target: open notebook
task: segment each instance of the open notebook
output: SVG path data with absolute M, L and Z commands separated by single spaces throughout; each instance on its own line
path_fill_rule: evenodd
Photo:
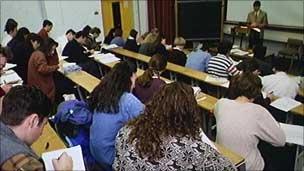
M 42 154 L 42 158 L 44 162 L 46 171 L 47 170 L 54 170 L 53 163 L 52 165 L 52 160 L 55 159 L 59 158 L 63 152 L 66 152 L 71 158 L 72 156 L 73 164 L 73 170 L 75 171 L 86 170 L 85 167 L 82 153 L 81 146 L 79 145 L 73 147 L 59 150 L 48 152 Z

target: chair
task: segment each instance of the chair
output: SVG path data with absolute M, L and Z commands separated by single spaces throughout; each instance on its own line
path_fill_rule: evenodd
M 293 64 L 293 60 L 297 57 L 300 62 L 300 60 L 303 54 L 303 41 L 301 40 L 296 39 L 288 38 L 287 42 L 287 46 L 283 49 L 278 52 L 278 56 L 286 57 L 291 59 L 289 70 L 290 70 Z

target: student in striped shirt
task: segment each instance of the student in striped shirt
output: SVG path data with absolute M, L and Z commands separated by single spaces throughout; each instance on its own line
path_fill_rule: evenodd
M 228 55 L 232 47 L 232 44 L 229 42 L 220 42 L 218 46 L 218 53 L 216 56 L 212 57 L 211 58 L 208 64 L 208 73 L 214 76 L 219 77 L 227 78 L 230 76 L 234 76 L 238 74 L 239 74 L 240 71 L 234 66 L 233 61 Z

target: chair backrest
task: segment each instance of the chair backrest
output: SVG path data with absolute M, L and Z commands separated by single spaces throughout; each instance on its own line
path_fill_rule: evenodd
M 296 39 L 288 38 L 287 42 L 287 46 L 288 48 L 292 48 L 297 50 L 302 46 L 303 42 L 304 41 Z

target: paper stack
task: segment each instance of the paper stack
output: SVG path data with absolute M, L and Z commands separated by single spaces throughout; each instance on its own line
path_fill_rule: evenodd
M 114 54 L 110 53 L 106 53 L 108 54 L 98 54 L 94 56 L 95 57 L 93 58 L 101 63 L 105 64 L 114 62 L 119 61 L 120 61 L 120 58 L 117 58 Z

